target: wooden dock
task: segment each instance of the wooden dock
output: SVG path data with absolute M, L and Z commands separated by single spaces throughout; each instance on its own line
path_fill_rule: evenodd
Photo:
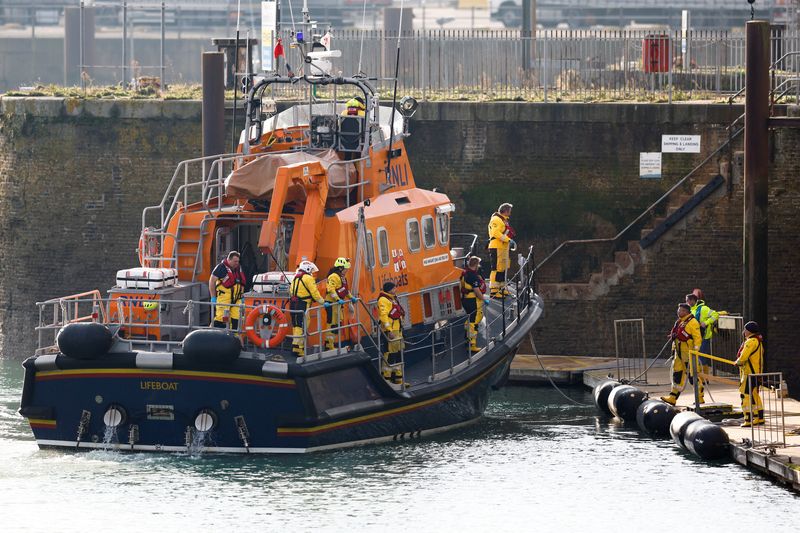
M 800 402 L 790 398 L 783 398 L 785 446 L 773 444 L 762 446 L 751 446 L 755 436 L 752 429 L 740 427 L 741 418 L 724 419 L 721 423 L 731 440 L 732 458 L 739 463 L 800 491 Z M 614 358 L 577 356 L 517 355 L 511 365 L 509 383 L 518 385 L 549 384 L 548 375 L 558 385 L 583 385 L 590 388 L 617 374 L 617 363 Z M 732 379 L 709 376 L 705 401 L 717 404 L 728 404 L 740 411 L 740 401 L 737 381 Z M 637 383 L 633 385 L 647 393 L 650 398 L 656 399 L 670 392 L 670 369 L 658 360 L 647 373 L 647 383 Z M 685 391 L 678 400 L 678 408 L 692 410 L 694 399 L 691 385 L 687 383 Z M 777 414 L 767 412 L 767 422 L 776 418 Z
M 517 354 L 512 363 L 509 378 L 510 384 L 549 384 L 548 375 L 557 385 L 579 385 L 584 384 L 584 374 L 588 371 L 598 371 L 604 376 L 603 372 L 616 371 L 616 358 L 600 357 L 540 355 L 537 359 L 536 355 L 523 355 Z

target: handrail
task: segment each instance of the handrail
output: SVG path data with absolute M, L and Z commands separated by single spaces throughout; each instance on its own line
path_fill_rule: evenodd
M 709 354 L 703 353 L 698 350 L 689 350 L 689 354 L 694 357 L 700 357 L 720 362 L 729 364 L 735 366 L 735 362 L 730 360 Z
M 770 64 L 769 70 L 772 72 L 773 82 L 775 74 L 777 64 L 782 61 L 788 57 L 796 55 L 800 55 L 800 51 L 792 51 L 784 54 L 779 58 Z M 732 105 L 733 100 L 745 92 L 747 86 L 743 86 L 735 93 L 728 98 L 728 103 Z M 776 89 L 773 89 L 770 93 L 771 97 Z
M 537 265 L 533 269 L 535 273 L 554 256 L 567 245 L 600 243 L 609 242 L 609 243 L 616 242 L 655 208 L 681 186 L 707 163 L 729 145 L 736 138 L 743 132 L 743 127 L 733 134 L 686 175 L 669 189 L 660 197 L 648 207 L 621 231 L 612 238 L 568 240 L 563 242 Z

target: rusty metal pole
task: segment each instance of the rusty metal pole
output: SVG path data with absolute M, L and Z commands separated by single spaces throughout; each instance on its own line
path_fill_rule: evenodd
M 202 57 L 202 134 L 203 156 L 210 156 L 224 153 L 225 148 L 224 135 L 225 130 L 224 117 L 224 54 L 220 52 L 203 52 Z
M 747 21 L 746 26 L 746 47 L 744 179 L 743 292 L 743 309 L 745 320 L 756 320 L 764 332 L 767 328 L 768 208 L 769 141 L 768 133 L 769 109 L 770 27 L 768 21 Z

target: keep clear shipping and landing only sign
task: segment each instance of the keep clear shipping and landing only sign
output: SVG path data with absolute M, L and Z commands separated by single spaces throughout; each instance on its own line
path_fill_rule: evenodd
M 640 178 L 649 179 L 660 179 L 662 176 L 662 153 L 700 153 L 701 135 L 662 135 L 662 139 L 661 152 L 640 152 Z
M 662 135 L 662 153 L 700 153 L 700 149 L 701 135 Z

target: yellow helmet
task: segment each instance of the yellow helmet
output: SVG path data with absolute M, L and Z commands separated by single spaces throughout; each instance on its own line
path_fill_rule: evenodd
M 350 269 L 351 265 L 349 258 L 341 257 L 340 257 L 336 259 L 334 263 L 334 267 L 340 267 L 346 269 Z
M 153 300 L 143 301 L 142 307 L 146 310 L 150 311 L 154 310 L 158 308 L 158 302 Z

